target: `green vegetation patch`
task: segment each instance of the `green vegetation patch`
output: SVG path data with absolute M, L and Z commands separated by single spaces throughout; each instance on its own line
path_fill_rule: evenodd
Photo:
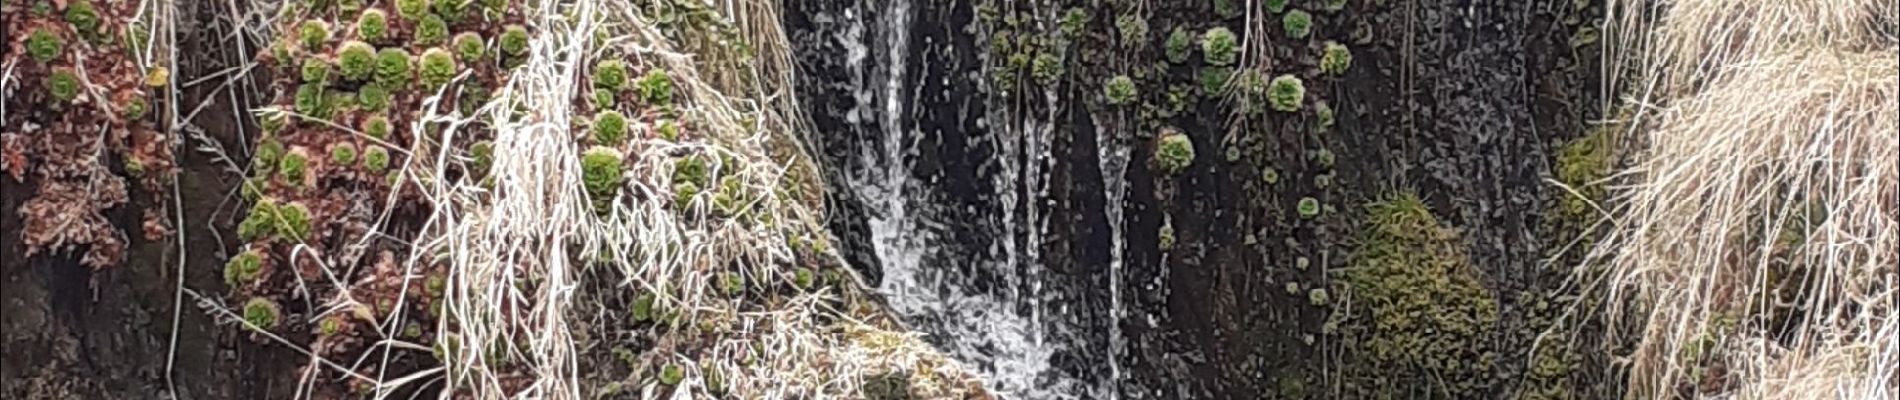
M 584 185 L 598 213 L 605 214 L 610 210 L 611 204 L 621 186 L 623 157 L 617 150 L 605 147 L 593 147 L 584 153 L 582 160 Z
M 1109 104 L 1118 105 L 1125 105 L 1134 101 L 1138 93 L 1135 83 L 1132 79 L 1125 75 L 1117 75 L 1106 82 L 1104 86 L 1104 92 Z
M 281 318 L 281 312 L 278 304 L 264 297 L 254 297 L 245 303 L 242 312 L 243 318 L 251 326 L 259 330 L 267 331 L 275 328 Z
M 224 277 L 228 285 L 234 287 L 252 282 L 261 272 L 264 255 L 255 250 L 249 250 L 232 257 L 227 263 L 224 272 Z
M 340 46 L 336 54 L 337 66 L 340 74 L 345 80 L 354 81 L 362 81 L 370 77 L 375 69 L 375 49 L 367 43 L 359 41 L 349 41 Z
M 1276 111 L 1285 112 L 1298 112 L 1302 107 L 1305 92 L 1304 83 L 1297 77 L 1289 74 L 1275 77 L 1269 84 L 1268 91 L 1269 106 Z
M 1336 42 L 1330 41 L 1325 43 L 1320 63 L 1320 68 L 1323 73 L 1336 76 L 1342 75 L 1350 68 L 1352 60 L 1352 55 L 1350 51 L 1346 46 Z
M 49 63 L 58 58 L 63 52 L 64 43 L 55 33 L 42 29 L 37 29 L 29 35 L 27 43 L 27 51 L 31 59 L 41 63 Z
M 606 110 L 596 114 L 593 121 L 592 133 L 596 142 L 606 145 L 618 145 L 626 142 L 627 135 L 627 121 L 624 115 L 615 110 Z
M 1203 53 L 1204 61 L 1215 66 L 1228 66 L 1233 64 L 1238 56 L 1238 49 L 1237 38 L 1232 31 L 1224 27 L 1216 27 L 1207 31 L 1202 35 L 1201 46 Z
M 71 69 L 65 68 L 60 68 L 47 78 L 47 88 L 50 95 L 60 103 L 69 103 L 76 99 L 82 89 L 82 84 L 75 73 Z
M 1282 24 L 1285 32 L 1289 38 L 1298 39 L 1303 39 L 1309 36 L 1312 22 L 1310 14 L 1304 11 L 1298 9 L 1287 12 L 1282 18 Z
M 1612 137 L 1617 125 L 1605 125 L 1565 144 L 1557 153 L 1554 173 L 1558 181 L 1576 191 L 1576 193 L 1562 193 L 1558 206 L 1559 217 L 1565 220 L 1575 222 L 1580 226 L 1597 214 L 1593 202 L 1601 201 L 1607 197 L 1607 190 L 1603 182 L 1610 174 L 1614 165 Z
M 1195 157 L 1194 147 L 1187 135 L 1172 129 L 1167 129 L 1160 138 L 1154 158 L 1154 165 L 1167 175 L 1173 175 L 1187 168 L 1192 162 Z
M 383 40 L 387 31 L 387 16 L 383 11 L 376 9 L 370 9 L 364 11 L 358 18 L 355 28 L 358 36 L 361 40 L 372 42 L 379 42 Z
M 1190 34 L 1184 29 L 1177 27 L 1170 34 L 1165 45 L 1166 58 L 1171 62 L 1177 64 L 1186 62 L 1191 54 L 1192 50 L 1191 46 L 1193 41 Z
M 1376 398 L 1399 397 L 1406 393 L 1443 393 L 1452 398 L 1479 398 L 1488 393 L 1496 356 L 1487 337 L 1496 327 L 1499 307 L 1463 251 L 1463 244 L 1454 232 L 1437 221 L 1423 200 L 1407 192 L 1367 206 L 1367 220 L 1359 236 L 1358 245 L 1335 286 L 1348 292 L 1355 306 L 1334 315 L 1345 345 L 1362 367 L 1348 367 L 1346 371 L 1362 371 L 1363 376 L 1348 376 L 1351 389 Z

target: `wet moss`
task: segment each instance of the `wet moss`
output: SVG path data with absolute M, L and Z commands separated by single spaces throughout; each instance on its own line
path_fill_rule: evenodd
M 1342 75 L 1350 68 L 1352 60 L 1352 55 L 1349 49 L 1345 45 L 1332 41 L 1328 41 L 1324 45 L 1321 57 L 1320 66 L 1322 73 L 1335 76 Z
M 605 214 L 611 209 L 611 203 L 616 196 L 621 185 L 623 157 L 617 150 L 605 147 L 594 147 L 585 152 L 582 159 L 583 171 L 583 183 L 590 196 L 598 213 Z
M 253 250 L 240 253 L 227 261 L 224 272 L 224 277 L 227 285 L 234 288 L 238 286 L 252 282 L 261 272 L 263 256 L 260 252 Z
M 357 160 L 357 152 L 355 146 L 346 142 L 342 142 L 332 145 L 330 150 L 332 165 L 341 166 L 350 166 L 355 164 Z
M 1217 66 L 1202 68 L 1199 73 L 1199 79 L 1203 92 L 1210 96 L 1217 96 L 1224 93 L 1233 74 L 1231 67 Z
M 1602 181 L 1608 177 L 1614 165 L 1612 137 L 1618 125 L 1605 125 L 1567 143 L 1557 152 L 1555 174 L 1558 181 L 1574 190 L 1576 194 L 1566 193 L 1560 196 L 1558 207 L 1558 217 L 1577 226 L 1584 226 L 1597 215 L 1593 203 L 1607 198 L 1607 189 Z
M 1172 63 L 1179 64 L 1186 62 L 1192 51 L 1192 39 L 1190 34 L 1184 29 L 1177 27 L 1170 34 L 1165 45 L 1165 54 L 1167 59 Z
M 299 202 L 292 202 L 277 208 L 276 225 L 278 235 L 294 241 L 302 241 L 309 238 L 312 226 L 312 222 L 309 210 L 305 205 Z
M 371 145 L 363 151 L 363 165 L 366 171 L 375 174 L 380 174 L 386 171 L 388 167 L 389 157 L 388 151 L 383 147 L 379 145 Z
M 433 90 L 443 88 L 453 80 L 459 72 L 457 64 L 454 58 L 448 51 L 438 48 L 431 48 L 422 55 L 418 74 L 421 82 L 426 89 Z
M 1126 75 L 1117 75 L 1107 81 L 1104 85 L 1104 94 L 1107 99 L 1109 104 L 1116 105 L 1125 105 L 1134 101 L 1137 94 L 1137 89 L 1134 81 Z
M 1275 77 L 1269 84 L 1268 93 L 1270 107 L 1274 110 L 1282 112 L 1296 112 L 1302 109 L 1305 91 L 1304 84 L 1298 77 L 1289 74 Z
M 337 61 L 338 70 L 342 78 L 349 81 L 362 81 L 369 78 L 375 70 L 375 49 L 368 44 L 360 41 L 349 41 L 340 46 L 335 56 Z
M 59 103 L 70 103 L 77 98 L 81 90 L 82 84 L 75 73 L 70 68 L 60 68 L 47 78 L 47 90 L 51 97 Z
M 395 90 L 407 87 L 413 75 L 411 71 L 411 57 L 408 52 L 400 48 L 386 48 L 379 51 L 377 57 L 376 83 L 384 89 Z
M 1282 18 L 1282 22 L 1283 30 L 1289 38 L 1298 39 L 1305 39 L 1310 33 L 1312 23 L 1310 14 L 1305 11 L 1296 9 L 1287 12 Z
M 300 186 L 308 175 L 306 170 L 308 162 L 307 156 L 303 152 L 297 151 L 291 151 L 285 153 L 279 158 L 276 170 L 279 177 L 283 179 L 285 183 L 294 186 Z
M 281 318 L 281 312 L 279 306 L 275 302 L 263 297 L 254 297 L 247 301 L 243 307 L 242 314 L 245 321 L 255 329 L 266 331 L 276 328 Z
M 321 49 L 324 44 L 330 39 L 330 31 L 328 22 L 320 20 L 313 19 L 304 21 L 299 25 L 298 32 L 298 38 L 299 42 L 305 50 L 314 51 Z
M 376 9 L 370 9 L 364 11 L 358 18 L 355 28 L 359 39 L 370 42 L 379 42 L 384 39 L 387 29 L 387 16 L 382 10 Z
M 1232 31 L 1224 27 L 1215 27 L 1205 32 L 1202 36 L 1200 44 L 1204 60 L 1208 64 L 1216 66 L 1228 66 L 1233 64 L 1238 56 L 1238 49 L 1237 38 Z
M 40 63 L 49 63 L 61 56 L 63 52 L 64 41 L 52 32 L 42 29 L 35 29 L 29 36 L 27 42 L 27 50 L 29 57 Z
M 1191 142 L 1186 135 L 1172 129 L 1167 129 L 1160 138 L 1154 158 L 1154 162 L 1157 168 L 1167 175 L 1173 175 L 1187 168 L 1193 161 L 1195 157 L 1195 151 Z
M 1351 376 L 1358 390 L 1377 396 L 1410 392 L 1443 393 L 1454 399 L 1484 397 L 1489 393 L 1496 354 L 1492 352 L 1487 334 L 1496 327 L 1499 307 L 1462 251 L 1462 243 L 1451 229 L 1444 227 L 1418 197 L 1407 192 L 1367 206 L 1367 220 L 1349 264 L 1340 277 L 1341 286 L 1351 294 L 1354 304 L 1365 304 L 1352 310 L 1340 328 L 1363 368 L 1349 368 L 1366 376 Z
M 380 140 L 388 140 L 390 129 L 390 125 L 387 117 L 381 114 L 373 114 L 365 119 L 363 123 L 362 129 L 365 134 L 373 138 Z M 367 92 L 367 87 L 364 92 Z
M 398 16 L 406 20 L 412 21 L 416 21 L 427 15 L 429 4 L 427 0 L 395 0 L 395 4 Z

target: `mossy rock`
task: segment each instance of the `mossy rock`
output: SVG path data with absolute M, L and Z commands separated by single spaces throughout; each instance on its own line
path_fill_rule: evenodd
M 1347 377 L 1355 388 L 1375 397 L 1396 396 L 1406 393 L 1441 393 L 1453 398 L 1480 398 L 1489 396 L 1496 360 L 1490 335 L 1498 323 L 1498 304 L 1463 251 L 1463 243 L 1452 230 L 1442 225 L 1418 196 L 1406 192 L 1367 206 L 1366 224 L 1361 229 L 1357 246 L 1338 281 L 1356 306 L 1342 316 L 1340 331 L 1360 366 L 1347 368 L 1362 375 Z

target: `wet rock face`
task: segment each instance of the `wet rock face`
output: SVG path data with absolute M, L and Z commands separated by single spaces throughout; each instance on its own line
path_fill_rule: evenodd
M 1367 218 L 1362 204 L 1412 191 L 1456 238 L 1497 317 L 1480 336 L 1494 349 L 1526 349 L 1525 312 L 1515 299 L 1551 287 L 1551 273 L 1537 268 L 1553 243 L 1534 235 L 1555 192 L 1542 184 L 1556 144 L 1583 131 L 1582 119 L 1594 114 L 1594 85 L 1570 40 L 1590 12 L 1567 1 L 1350 1 L 1338 12 L 1300 3 L 1313 16 L 1310 37 L 1289 38 L 1275 13 L 1266 27 L 1249 29 L 1241 13 L 1222 13 L 1215 2 L 1148 2 L 1141 10 L 1121 3 L 869 0 L 852 2 L 789 2 L 785 20 L 800 62 L 800 94 L 816 127 L 812 142 L 827 170 L 833 229 L 854 266 L 873 277 L 899 313 L 936 343 L 979 371 L 1007 398 L 1241 398 L 1326 398 L 1339 378 L 1339 349 L 1350 345 L 1325 329 L 1340 301 L 1351 295 L 1328 270 L 1347 266 Z M 1254 38 L 1267 62 L 1220 67 L 1304 79 L 1305 105 L 1296 111 L 1247 111 L 1244 95 L 1208 89 L 1198 37 L 1217 26 Z M 1463 393 L 1502 396 L 1516 392 L 1525 355 L 1504 352 L 1469 376 L 1495 376 Z M 1196 157 L 1177 173 L 1164 173 L 1151 162 L 1161 130 L 1178 130 L 1190 140 Z M 1050 81 L 1013 66 L 992 40 L 1007 35 L 1011 51 L 1053 55 L 1063 69 Z M 1321 73 L 1319 53 L 1330 40 L 1351 48 L 1352 68 L 1339 75 Z M 1102 82 L 1122 74 L 1133 78 L 1139 91 L 1131 105 L 1107 105 Z M 1197 39 L 1184 61 L 1169 61 L 1165 41 L 1177 28 Z M 1147 30 L 1131 47 L 1119 30 L 1124 14 L 1143 18 Z M 1428 391 L 1432 383 L 1399 379 L 1383 385 Z M 1072 33 L 1063 30 L 1070 9 L 1085 17 Z M 1334 123 L 1322 128 L 1316 103 L 1329 105 Z M 1309 198 L 1314 214 L 1300 213 Z

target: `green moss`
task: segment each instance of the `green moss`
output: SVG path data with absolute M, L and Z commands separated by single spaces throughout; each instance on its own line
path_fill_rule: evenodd
M 234 287 L 251 282 L 261 273 L 263 254 L 255 250 L 249 250 L 241 253 L 227 261 L 224 272 L 224 277 L 228 286 Z
M 1565 193 L 1559 197 L 1558 211 L 1561 218 L 1581 226 L 1597 216 L 1596 208 L 1593 204 L 1607 198 L 1607 190 L 1603 182 L 1609 175 L 1614 165 L 1612 136 L 1618 125 L 1606 125 L 1567 143 L 1556 153 L 1555 180 L 1573 189 L 1577 194 Z
M 1321 9 L 1330 12 L 1335 12 L 1344 9 L 1348 2 L 1348 0 L 1321 0 Z
M 393 91 L 408 87 L 413 75 L 411 68 L 411 55 L 406 51 L 400 48 L 386 48 L 379 51 L 377 57 L 376 83 L 384 89 Z
M 328 23 L 321 20 L 312 19 L 302 22 L 299 26 L 298 34 L 299 42 L 306 50 L 313 51 L 321 49 L 325 43 L 329 40 L 331 35 Z
M 379 145 L 371 145 L 364 150 L 363 157 L 363 165 L 366 171 L 375 174 L 380 174 L 386 171 L 388 167 L 389 157 L 388 151 L 383 147 Z
M 793 283 L 795 287 L 801 290 L 809 290 L 812 288 L 816 278 L 815 272 L 809 268 L 799 268 L 794 271 Z
M 65 21 L 72 25 L 75 31 L 84 34 L 95 34 L 102 20 L 89 0 L 80 0 L 67 4 L 64 16 Z
M 1309 258 L 1304 256 L 1300 256 L 1295 259 L 1295 267 L 1297 270 L 1304 271 L 1310 268 L 1311 263 Z
M 1224 27 L 1215 27 L 1205 32 L 1202 36 L 1200 44 L 1204 60 L 1208 64 L 1216 66 L 1230 66 L 1237 60 L 1238 54 L 1237 38 L 1233 32 Z
M 460 85 L 461 92 L 458 98 L 457 105 L 461 115 L 468 116 L 476 115 L 477 111 L 486 105 L 490 98 L 489 89 L 481 84 L 474 83 Z
M 613 110 L 606 110 L 596 114 L 593 120 L 592 132 L 594 139 L 597 143 L 608 145 L 618 145 L 626 142 L 627 132 L 627 122 L 624 116 L 620 112 Z
M 1231 19 L 1239 17 L 1243 14 L 1242 5 L 1243 0 L 1213 0 L 1213 4 L 1216 15 L 1223 19 Z
M 1164 221 L 1158 232 L 1157 248 L 1162 251 L 1167 251 L 1171 250 L 1176 241 L 1174 229 L 1170 220 L 1164 220 Z
M 505 27 L 503 32 L 499 39 L 499 46 L 504 55 L 516 57 L 524 56 L 527 52 L 529 39 L 527 33 L 526 28 L 520 25 L 509 25 Z
M 446 22 L 441 17 L 431 14 L 423 17 L 417 25 L 414 36 L 414 43 L 416 46 L 427 47 L 439 46 L 445 43 L 449 36 L 449 30 Z
M 245 303 L 243 309 L 243 317 L 250 327 L 262 331 L 266 331 L 276 328 L 280 319 L 281 311 L 276 303 L 264 297 L 253 297 Z
M 318 335 L 326 337 L 333 336 L 339 333 L 341 329 L 341 316 L 333 316 L 324 318 L 319 321 L 319 328 Z
M 1210 96 L 1215 96 L 1224 93 L 1233 74 L 1231 67 L 1212 66 L 1201 69 L 1199 73 L 1199 81 L 1203 92 Z
M 51 15 L 53 8 L 50 2 L 46 0 L 35 0 L 31 7 L 31 12 L 34 17 L 46 17 Z
M 1305 89 L 1302 81 L 1292 74 L 1276 76 L 1269 84 L 1268 93 L 1269 106 L 1274 110 L 1282 112 L 1296 112 L 1300 110 L 1304 99 Z
M 1282 17 L 1282 24 L 1285 32 L 1289 38 L 1298 39 L 1304 39 L 1310 34 L 1311 24 L 1311 15 L 1305 11 L 1296 9 L 1288 12 Z
M 1032 77 L 1039 83 L 1045 86 L 1052 86 L 1056 84 L 1066 71 L 1061 58 L 1051 53 L 1045 52 L 1037 55 L 1033 62 L 1032 71 Z
M 452 55 L 448 52 L 439 48 L 431 48 L 422 54 L 419 70 L 420 82 L 428 89 L 433 90 L 443 88 L 453 80 L 459 72 L 457 64 Z
M 1315 151 L 1314 158 L 1317 164 L 1321 167 L 1327 169 L 1333 168 L 1336 162 L 1336 155 L 1327 148 L 1322 148 Z
M 622 178 L 622 156 L 618 151 L 611 148 L 595 146 L 586 151 L 582 158 L 584 186 L 593 202 L 598 213 L 605 214 L 611 209 L 611 205 L 621 186 Z
M 1318 216 L 1321 211 L 1321 205 L 1318 200 L 1312 197 L 1305 197 L 1300 199 L 1297 205 L 1297 210 L 1299 215 L 1304 218 L 1312 218 Z
M 482 62 L 486 52 L 485 43 L 480 34 L 473 32 L 464 32 L 454 36 L 453 45 L 456 50 L 457 54 L 463 62 L 473 64 Z
M 466 16 L 466 4 L 474 0 L 434 0 L 433 11 L 440 17 L 449 22 L 459 22 Z
M 1285 11 L 1288 0 L 1265 0 L 1265 5 L 1268 11 L 1272 13 L 1280 13 Z
M 670 142 L 677 142 L 680 138 L 678 124 L 674 121 L 669 119 L 660 121 L 658 133 L 661 138 Z
M 493 157 L 493 142 L 484 140 L 473 143 L 469 146 L 469 151 L 472 162 L 471 168 L 475 174 L 481 175 L 485 175 L 492 165 Z
M 1158 146 L 1154 157 L 1154 162 L 1157 168 L 1167 175 L 1173 175 L 1187 168 L 1193 161 L 1195 157 L 1195 151 L 1192 143 L 1186 135 L 1171 129 L 1165 131 L 1159 139 Z
M 1334 111 L 1326 101 L 1319 101 L 1315 103 L 1315 112 L 1320 130 L 1325 130 L 1334 126 L 1336 122 Z
M 27 43 L 27 52 L 32 59 L 42 64 L 51 62 L 61 56 L 63 52 L 64 42 L 57 35 L 44 29 L 35 29 L 29 36 Z
M 1328 305 L 1330 297 L 1325 288 L 1314 288 L 1309 291 L 1308 295 L 1309 303 L 1314 306 L 1321 307 Z
M 416 21 L 427 15 L 429 5 L 427 0 L 395 0 L 396 9 L 398 16 L 406 20 L 412 21 Z
M 1320 68 L 1323 73 L 1331 75 L 1343 75 L 1350 68 L 1352 60 L 1352 56 L 1349 49 L 1344 45 L 1333 41 L 1329 41 L 1325 43 L 1320 63 Z
M 1137 14 L 1123 14 L 1117 18 L 1116 23 L 1122 45 L 1131 48 L 1137 48 L 1143 43 L 1149 29 L 1147 22 Z
M 240 240 L 248 242 L 263 239 L 275 233 L 275 222 L 279 208 L 274 200 L 267 198 L 261 198 L 256 201 L 244 220 L 240 222 L 237 231 Z
M 286 153 L 280 157 L 278 161 L 277 172 L 279 176 L 283 178 L 285 182 L 293 186 L 300 186 L 306 177 L 307 159 L 303 153 L 298 151 L 292 151 Z
M 147 105 L 144 99 L 139 97 L 127 99 L 123 106 L 121 114 L 125 119 L 134 121 L 143 119 L 147 110 Z
M 593 72 L 593 83 L 595 87 L 615 92 L 622 90 L 626 87 L 629 74 L 626 65 L 623 61 L 615 59 L 607 59 L 596 62 Z
M 743 294 L 745 287 L 745 282 L 743 276 L 736 272 L 725 272 L 720 274 L 721 289 L 727 296 L 737 296 Z
M 651 293 L 641 293 L 634 301 L 630 309 L 631 317 L 637 322 L 648 322 L 654 320 L 657 297 Z
M 1406 393 L 1441 393 L 1450 398 L 1485 397 L 1494 373 L 1495 354 L 1487 338 L 1498 322 L 1497 304 L 1462 251 L 1464 245 L 1449 228 L 1444 227 L 1417 196 L 1406 193 L 1366 206 L 1366 224 L 1360 231 L 1358 245 L 1339 278 L 1355 303 L 1340 329 L 1360 365 L 1345 370 L 1362 372 L 1347 379 L 1364 382 L 1375 398 Z
M 387 16 L 381 9 L 370 9 L 365 11 L 358 17 L 355 28 L 358 36 L 361 40 L 371 42 L 379 42 L 384 39 L 387 29 Z
M 321 84 L 307 83 L 299 86 L 294 96 L 293 107 L 295 112 L 304 116 L 321 119 L 328 113 L 324 111 L 327 107 L 325 93 Z
M 1117 75 L 1106 82 L 1104 86 L 1104 92 L 1109 104 L 1118 105 L 1125 105 L 1134 101 L 1137 94 L 1137 89 L 1133 80 L 1125 75 Z
M 671 104 L 674 97 L 674 83 L 665 69 L 654 68 L 648 70 L 639 83 L 639 89 L 641 96 L 648 105 L 663 107 Z
M 340 46 L 335 56 L 337 60 L 337 66 L 341 76 L 345 79 L 351 81 L 362 81 L 369 78 L 375 70 L 375 49 L 368 44 L 360 41 L 349 41 Z
M 611 109 L 617 104 L 615 92 L 604 88 L 595 88 L 593 94 L 594 107 L 598 109 Z
M 1177 26 L 1170 34 L 1165 44 L 1165 48 L 1166 58 L 1171 62 L 1177 64 L 1186 62 L 1192 51 L 1192 37 L 1187 31 Z
M 295 241 L 302 241 L 308 239 L 311 232 L 312 223 L 308 208 L 300 202 L 293 202 L 285 205 L 278 207 L 276 226 L 277 230 L 276 234 L 285 238 Z
M 388 118 L 381 114 L 373 114 L 364 120 L 362 129 L 365 134 L 373 138 L 380 140 L 388 140 L 390 129 L 390 124 Z
M 59 68 L 47 78 L 47 89 L 52 98 L 60 103 L 69 103 L 77 98 L 82 88 L 82 84 L 75 73 L 70 68 Z
M 356 104 L 367 111 L 376 112 L 381 112 L 387 110 L 390 104 L 390 93 L 381 84 L 375 83 L 368 83 L 359 88 L 357 95 Z
M 347 143 L 338 143 L 331 146 L 330 151 L 332 164 L 338 166 L 347 166 L 355 164 L 357 160 L 357 152 L 354 145 Z
M 329 74 L 331 67 L 327 61 L 321 58 L 312 57 L 306 59 L 302 65 L 300 71 L 301 82 L 309 84 L 326 85 L 329 81 Z
M 684 369 L 679 365 L 675 363 L 668 363 L 663 366 L 659 376 L 659 380 L 662 385 L 671 386 L 678 385 L 684 378 Z
M 1275 185 L 1280 179 L 1280 175 L 1277 169 L 1270 167 L 1263 167 L 1261 171 L 1262 179 L 1267 185 Z
M 1076 38 L 1086 26 L 1089 20 L 1089 14 L 1083 9 L 1078 7 L 1074 7 L 1067 10 L 1064 14 L 1060 23 L 1060 28 L 1066 37 Z
M 1297 295 L 1300 293 L 1301 287 L 1300 283 L 1296 281 L 1291 281 L 1284 283 L 1283 288 L 1288 295 Z

